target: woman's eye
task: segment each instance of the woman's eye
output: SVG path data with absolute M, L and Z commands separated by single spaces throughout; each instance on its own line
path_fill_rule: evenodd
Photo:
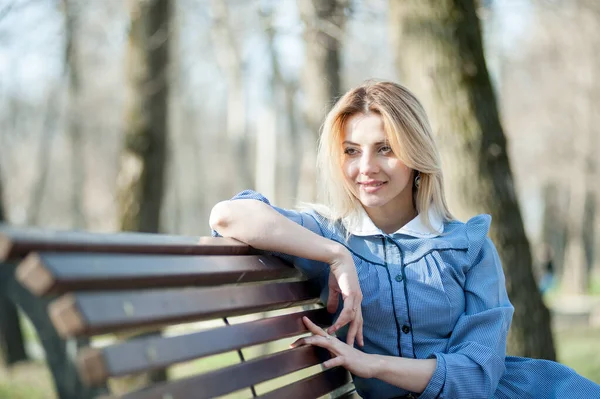
M 380 152 L 384 154 L 388 154 L 392 153 L 392 151 L 391 147 L 387 146 L 384 146 L 380 148 Z
M 354 155 L 357 154 L 357 150 L 353 148 L 347 148 L 344 150 L 344 154 L 350 155 Z

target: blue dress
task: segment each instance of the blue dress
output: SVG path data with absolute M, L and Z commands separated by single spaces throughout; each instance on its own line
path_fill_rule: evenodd
M 482 398 L 514 399 L 519 398 L 600 398 L 600 386 L 579 375 L 572 369 L 553 361 L 506 356 L 506 338 L 512 320 L 513 309 L 506 292 L 504 275 L 496 249 L 487 235 L 491 219 L 488 215 L 477 216 L 465 223 L 454 221 L 443 223 L 430 213 L 430 221 L 437 232 L 426 229 L 418 217 L 393 234 L 387 234 L 378 229 L 364 212 L 359 223 L 348 229 L 342 223 L 332 224 L 314 211 L 296 211 L 272 207 L 283 215 L 317 234 L 345 245 L 353 255 L 363 295 L 362 303 L 364 347 L 360 349 L 367 353 L 414 358 L 436 358 L 437 366 L 428 386 L 418 397 L 422 399 L 447 398 L 455 399 Z M 375 378 L 368 379 L 354 376 L 354 385 L 362 398 L 392 398 L 411 393 Z M 327 302 L 329 265 L 320 262 L 278 254 L 292 263 L 306 275 L 320 283 L 323 303 Z M 254 191 L 244 191 L 233 199 L 254 199 L 270 204 L 266 198 Z M 345 328 L 337 333 L 340 338 L 345 339 Z

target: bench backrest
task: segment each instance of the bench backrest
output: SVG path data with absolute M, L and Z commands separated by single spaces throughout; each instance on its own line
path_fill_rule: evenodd
M 76 357 L 80 377 L 89 385 L 104 385 L 109 378 L 165 368 L 179 363 L 233 351 L 240 357 L 241 362 L 181 379 L 158 384 L 121 396 L 128 399 L 213 398 L 251 387 L 251 395 L 267 398 L 318 398 L 342 387 L 351 387 L 349 374 L 343 369 L 318 370 L 312 375 L 260 393 L 256 385 L 321 363 L 329 357 L 328 352 L 312 347 L 288 348 L 247 360 L 242 349 L 286 339 L 308 333 L 300 318 L 305 314 L 318 324 L 326 325 L 332 322 L 326 310 L 317 305 L 319 293 L 295 268 L 272 256 L 258 254 L 246 245 L 231 239 L 206 237 L 184 237 L 137 233 L 102 234 L 53 232 L 15 229 L 0 226 L 0 261 L 21 257 L 16 273 L 18 281 L 38 296 L 56 296 L 49 306 L 50 317 L 58 333 L 66 339 L 118 332 L 162 328 L 176 324 L 220 319 L 222 326 L 196 331 L 188 328 L 178 335 L 150 336 L 115 342 L 104 347 L 92 346 L 81 350 Z M 293 311 L 265 317 L 260 313 L 296 307 Z M 254 315 L 234 324 L 230 318 L 241 315 Z

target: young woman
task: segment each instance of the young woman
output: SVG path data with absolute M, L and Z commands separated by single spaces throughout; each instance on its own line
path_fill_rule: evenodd
M 259 249 L 277 252 L 305 273 L 321 283 L 324 303 L 338 318 L 326 332 L 305 318 L 305 323 L 313 335 L 296 341 L 294 345 L 315 345 L 328 349 L 334 357 L 325 363 L 325 367 L 342 366 L 352 372 L 358 393 L 365 398 L 507 398 L 600 398 L 600 387 L 557 362 L 505 356 L 506 340 L 513 312 L 506 290 L 502 267 L 493 243 L 487 237 L 491 217 L 482 214 L 464 223 L 454 220 L 445 203 L 441 165 L 427 117 L 420 103 L 406 88 L 391 82 L 369 82 L 346 93 L 329 113 L 323 126 L 318 157 L 324 203 L 303 211 L 285 210 L 272 206 L 266 198 L 252 191 L 244 191 L 231 200 L 218 203 L 211 212 L 210 223 L 216 234 L 235 238 Z M 335 331 L 342 341 L 331 336 Z

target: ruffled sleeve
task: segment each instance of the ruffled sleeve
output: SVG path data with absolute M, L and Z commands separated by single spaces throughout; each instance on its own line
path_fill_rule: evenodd
M 250 190 L 245 190 L 234 196 L 231 200 L 250 199 L 260 201 L 270 206 L 279 213 L 287 218 L 319 235 L 327 238 L 331 238 L 327 230 L 321 227 L 325 222 L 324 218 L 314 211 L 299 211 L 280 208 L 272 205 L 268 199 L 260 193 Z M 329 271 L 329 266 L 325 263 L 297 257 L 286 254 L 267 251 L 261 251 L 261 252 L 275 255 L 291 263 L 310 279 L 321 275 Z M 214 230 L 212 230 L 212 236 L 216 237 L 221 236 Z
M 491 220 L 490 215 L 480 215 L 470 220 L 465 226 L 469 242 L 468 254 L 471 265 L 467 272 L 464 288 L 465 298 L 465 311 L 456 323 L 450 338 L 447 351 L 443 353 L 436 353 L 432 356 L 437 359 L 436 369 L 425 391 L 420 395 L 420 399 L 447 398 L 485 398 L 493 396 L 499 381 L 505 370 L 506 340 L 514 310 L 508 298 L 505 285 L 505 279 L 499 257 L 494 245 L 487 235 Z

